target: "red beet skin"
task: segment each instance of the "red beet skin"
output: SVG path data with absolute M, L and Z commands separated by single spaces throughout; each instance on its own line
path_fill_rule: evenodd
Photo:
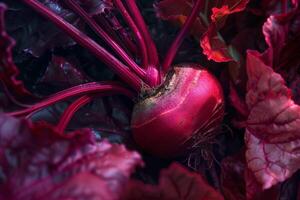
M 162 87 L 158 88 L 155 94 L 137 103 L 134 108 L 131 125 L 133 136 L 136 142 L 146 151 L 160 157 L 173 157 L 181 154 L 198 147 L 202 144 L 212 139 L 215 134 L 215 130 L 219 125 L 222 120 L 224 113 L 223 105 L 224 101 L 222 90 L 220 84 L 214 76 L 202 67 L 196 64 L 183 64 L 174 67 L 173 74 L 169 76 Z

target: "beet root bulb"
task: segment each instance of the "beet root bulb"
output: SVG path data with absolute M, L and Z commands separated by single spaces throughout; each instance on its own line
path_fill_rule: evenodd
M 132 117 L 131 125 L 133 137 L 138 145 L 147 152 L 160 157 L 173 157 L 197 148 L 215 137 L 217 128 L 221 123 L 224 113 L 224 101 L 222 89 L 217 79 L 209 72 L 197 64 L 183 64 L 175 66 L 173 70 L 166 79 L 165 83 L 156 90 L 153 95 L 139 102 L 135 105 Z

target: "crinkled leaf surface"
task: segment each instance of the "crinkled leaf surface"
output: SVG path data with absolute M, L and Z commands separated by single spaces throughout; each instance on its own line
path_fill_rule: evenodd
M 280 64 L 280 60 L 282 62 L 281 54 L 288 49 L 283 49 L 287 44 L 289 40 L 293 40 L 298 34 L 297 32 L 295 35 L 294 30 L 299 28 L 299 25 L 297 21 L 299 21 L 299 15 L 298 4 L 292 4 L 291 9 L 288 13 L 276 14 L 270 15 L 265 22 L 262 28 L 263 33 L 267 44 L 269 48 L 264 52 L 264 60 L 267 65 L 273 67 L 278 68 Z M 290 52 L 290 56 L 294 54 Z M 286 63 L 283 64 L 286 65 Z M 288 66 L 283 66 L 286 67 Z
M 298 79 L 299 75 L 300 58 L 299 54 L 300 50 L 300 46 L 298 45 L 300 40 L 299 30 L 300 26 L 299 27 L 300 14 L 298 6 L 298 1 L 292 1 L 286 5 L 286 13 L 280 12 L 276 12 L 269 16 L 264 23 L 262 29 L 264 36 L 265 41 L 268 47 L 261 55 L 262 61 L 267 65 L 271 67 L 279 73 L 280 73 L 287 83 L 288 87 L 291 88 L 293 97 L 291 98 L 299 105 Z
M 300 124 L 300 108 L 291 98 L 291 92 L 280 75 L 274 72 L 270 67 L 266 66 L 258 56 L 260 56 L 255 52 L 249 52 L 247 60 L 248 84 L 248 91 L 246 97 L 246 101 L 250 111 L 247 122 L 247 129 L 252 132 L 255 136 L 272 143 L 283 142 L 288 142 L 300 138 L 300 134 L 299 130 Z
M 88 82 L 90 80 L 88 76 L 78 68 L 76 67 L 75 62 L 73 63 L 71 62 L 67 59 L 63 57 L 53 55 L 51 61 L 48 65 L 46 70 L 44 74 L 39 81 L 39 83 L 46 84 L 46 85 L 51 87 L 55 87 L 59 89 L 64 89 L 77 85 Z
M 250 51 L 249 50 L 247 60 L 248 86 L 248 92 L 246 97 L 246 101 L 250 111 L 247 122 L 245 139 L 247 148 L 246 157 L 249 169 L 253 172 L 257 180 L 262 186 L 265 189 L 269 188 L 276 184 L 285 180 L 290 177 L 293 173 L 299 169 L 300 163 L 300 153 L 299 149 L 300 145 L 300 108 L 291 98 L 291 92 L 285 85 L 284 81 L 281 76 L 273 71 L 272 68 L 263 63 L 258 52 Z
M 246 137 L 245 137 L 247 148 L 248 148 L 246 154 L 247 159 L 249 168 L 254 174 L 257 180 L 262 186 L 263 189 L 267 189 L 280 182 L 284 181 L 290 177 L 299 169 L 299 160 L 300 154 L 299 150 L 300 140 L 295 140 L 290 142 L 282 143 L 266 143 L 259 139 L 253 135 L 248 131 L 246 131 Z
M 6 9 L 6 7 L 4 4 L 0 4 L 0 79 L 3 84 L 5 84 L 5 86 L 13 95 L 22 96 L 29 96 L 30 92 L 24 87 L 23 82 L 17 79 L 18 74 L 19 76 L 19 71 L 13 60 L 12 52 L 13 46 L 14 48 L 15 43 L 14 39 L 9 36 L 5 29 L 5 24 L 4 17 Z
M 281 184 L 278 184 L 268 189 L 262 189 L 261 185 L 256 179 L 253 172 L 247 168 L 245 168 L 244 171 L 244 177 L 246 184 L 246 191 L 245 198 L 248 200 L 253 200 L 272 199 L 280 199 L 283 193 L 281 189 Z
M 279 58 L 280 52 L 285 44 L 287 37 L 287 29 L 286 24 L 283 20 L 281 23 L 280 17 L 275 15 L 271 15 L 264 24 L 263 27 L 263 31 L 265 38 L 266 43 L 268 44 L 269 48 L 266 52 L 266 54 L 268 54 L 266 59 L 277 59 L 275 61 L 275 62 L 272 60 L 267 61 L 267 65 L 271 66 L 278 64 L 278 61 L 276 62 Z
M 268 17 L 263 25 L 262 30 L 266 42 L 268 47 L 262 55 L 265 64 L 277 70 L 279 69 L 287 71 L 289 69 L 298 67 L 300 61 L 298 53 L 299 53 L 299 45 L 297 45 L 299 40 L 299 23 L 300 15 L 298 6 L 298 2 L 291 2 L 286 8 L 288 12 L 284 13 L 277 14 L 273 14 Z M 280 73 L 283 74 L 283 72 Z
M 20 2 L 15 0 L 5 0 L 10 7 L 7 17 L 7 19 L 10 23 L 7 25 L 8 29 L 11 34 L 17 41 L 17 47 L 18 53 L 26 53 L 32 56 L 36 57 L 40 57 L 49 50 L 51 51 L 57 47 L 62 47 L 64 48 L 72 46 L 76 44 L 73 40 L 51 23 L 48 21 L 40 17 L 26 6 L 20 5 Z M 52 0 L 43 0 L 41 2 L 51 9 L 54 12 L 60 16 L 73 25 L 82 30 L 83 28 L 82 22 L 71 10 L 64 8 L 60 1 Z
M 95 136 L 91 130 L 81 130 L 63 135 L 55 131 L 53 127 L 46 123 L 30 124 L 26 121 L 17 119 L 0 114 L 0 146 L 1 160 L 0 158 L 1 179 L 0 190 L 5 199 L 119 199 L 124 187 L 135 167 L 142 164 L 141 157 L 135 152 L 128 151 L 123 145 L 110 144 L 106 141 L 97 141 Z
M 273 187 L 267 190 L 262 190 L 260 186 L 257 182 L 251 171 L 247 167 L 247 166 L 244 154 L 244 149 L 237 154 L 227 157 L 222 160 L 221 169 L 221 187 L 225 198 L 229 200 L 250 200 L 273 199 L 278 199 L 280 192 L 280 187 Z
M 213 188 L 198 174 L 190 172 L 178 164 L 172 164 L 168 169 L 162 170 L 159 180 L 159 186 L 146 185 L 141 182 L 135 181 L 131 181 L 124 199 L 133 200 L 137 200 L 141 199 L 146 200 L 165 200 L 178 199 L 201 200 L 223 200 L 224 198 Z

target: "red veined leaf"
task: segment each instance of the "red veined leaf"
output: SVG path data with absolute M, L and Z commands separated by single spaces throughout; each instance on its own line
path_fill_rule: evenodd
M 263 33 L 268 47 L 262 55 L 262 60 L 266 65 L 270 66 L 280 73 L 286 81 L 288 85 L 291 89 L 293 94 L 293 99 L 297 104 L 299 103 L 298 90 L 298 73 L 300 61 L 299 56 L 300 49 L 298 44 L 300 40 L 299 31 L 300 26 L 299 25 L 300 14 L 299 9 L 297 3 L 290 3 L 288 11 L 290 12 L 279 14 L 274 14 L 268 17 L 266 21 L 263 26 Z
M 260 56 L 257 52 L 249 51 L 247 59 L 248 87 L 248 91 L 246 97 L 246 101 L 250 111 L 247 122 L 247 129 L 257 137 L 271 143 L 284 142 L 288 142 L 294 139 L 300 139 L 300 133 L 299 129 L 300 125 L 300 106 L 294 103 L 294 102 L 291 98 L 291 92 L 289 88 L 287 88 L 283 79 L 280 75 L 276 73 L 269 67 L 263 63 L 259 56 Z
M 267 65 L 272 67 L 277 70 L 281 70 L 282 75 L 283 71 L 287 72 L 290 77 L 295 74 L 287 71 L 297 67 L 300 62 L 299 55 L 299 45 L 297 45 L 299 41 L 299 22 L 300 16 L 299 9 L 296 7 L 287 14 L 275 15 L 271 15 L 263 25 L 263 32 L 265 40 L 268 45 L 268 49 L 263 53 L 263 60 Z
M 148 200 L 163 200 L 178 199 L 201 200 L 223 200 L 224 198 L 213 188 L 198 174 L 190 172 L 179 164 L 173 163 L 168 169 L 162 170 L 159 180 L 159 185 L 156 186 L 152 185 L 146 185 L 141 182 L 137 181 L 131 181 L 128 188 L 124 199 L 133 200 L 141 200 L 139 199 Z
M 248 51 L 247 60 L 248 86 L 248 92 L 246 96 L 246 100 L 250 113 L 248 117 L 245 138 L 247 148 L 246 157 L 249 169 L 253 172 L 256 179 L 261 184 L 263 189 L 267 189 L 278 183 L 283 181 L 290 177 L 293 173 L 299 169 L 300 163 L 300 153 L 299 149 L 300 145 L 300 108 L 291 98 L 291 92 L 285 85 L 284 81 L 281 76 L 273 71 L 271 67 L 265 65 L 261 58 L 259 53 L 255 51 Z
M 298 4 L 294 2 L 289 4 L 288 1 L 281 1 L 280 4 L 286 3 L 286 5 L 281 5 L 281 12 L 274 14 L 270 15 L 264 23 L 262 29 L 263 34 L 268 47 L 262 55 L 265 64 L 274 68 L 278 69 L 282 67 L 286 68 L 290 67 L 291 60 L 296 60 L 294 59 L 299 57 L 296 55 L 299 47 L 294 45 L 295 42 L 296 44 L 299 27 L 299 13 Z M 270 3 L 269 1 L 270 5 L 276 3 Z M 291 44 L 290 41 L 294 41 Z M 285 8 L 286 10 L 282 9 Z
M 254 174 L 257 181 L 261 184 L 263 189 L 267 189 L 280 182 L 284 181 L 290 177 L 294 173 L 299 169 L 300 161 L 300 151 L 299 153 L 300 139 L 289 142 L 283 143 L 267 143 L 256 137 L 248 131 L 246 131 L 246 139 L 247 150 L 246 155 L 248 163 L 249 168 Z
M 257 182 L 253 174 L 247 167 L 246 160 L 244 156 L 245 151 L 243 150 L 232 156 L 227 157 L 222 160 L 221 169 L 221 188 L 224 195 L 227 200 L 250 200 L 273 199 L 278 199 L 280 192 L 280 186 L 273 187 L 267 190 L 262 190 L 260 186 Z
M 269 47 L 267 51 L 265 53 L 266 64 L 270 66 L 273 66 L 273 62 L 274 63 L 276 67 L 278 65 L 278 61 L 276 62 L 279 58 L 280 54 L 280 52 L 285 44 L 288 34 L 288 30 L 286 26 L 286 22 L 281 22 L 280 17 L 275 15 L 271 15 L 264 24 L 263 27 L 263 33 L 265 37 L 265 40 Z M 273 60 L 275 59 L 275 63 Z
M 0 193 L 7 199 L 119 199 L 123 191 L 123 189 L 135 167 L 142 164 L 141 158 L 138 153 L 129 151 L 123 145 L 111 144 L 106 141 L 98 141 L 93 131 L 86 129 L 78 130 L 72 133 L 64 134 L 57 132 L 54 127 L 46 123 L 29 124 L 27 121 L 16 119 L 0 113 L 0 164 L 3 176 L 1 176 Z
M 286 53 L 282 50 L 287 44 L 289 40 L 293 39 L 295 32 L 293 29 L 297 29 L 298 26 L 296 25 L 299 17 L 297 6 L 291 10 L 287 13 L 278 14 L 270 15 L 264 24 L 262 29 L 268 48 L 264 53 L 264 60 L 267 65 L 277 68 L 280 67 L 281 63 L 283 62 L 281 58 L 281 53 Z
M 280 196 L 282 191 L 280 189 L 281 185 L 279 184 L 274 186 L 270 188 L 265 190 L 263 189 L 262 188 L 260 183 L 258 183 L 252 171 L 247 168 L 245 168 L 244 173 L 244 177 L 246 184 L 246 192 L 245 196 L 247 200 L 253 200 L 272 199 L 279 199 Z

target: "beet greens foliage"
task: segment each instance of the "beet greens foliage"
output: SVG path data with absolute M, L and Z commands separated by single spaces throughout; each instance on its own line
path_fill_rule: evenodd
M 201 0 L 25 0 L 2 0 L 0 4 L 0 199 L 108 199 L 138 199 L 243 200 L 278 199 L 300 200 L 300 195 L 300 31 L 300 9 L 298 0 L 221 0 L 217 1 Z M 158 92 L 157 88 L 168 90 L 163 83 L 173 64 L 198 63 L 214 75 L 222 87 L 225 99 L 225 113 L 222 123 L 214 132 L 214 137 L 201 143 L 197 149 L 165 159 L 151 155 L 138 145 L 132 136 L 131 116 L 135 104 Z

